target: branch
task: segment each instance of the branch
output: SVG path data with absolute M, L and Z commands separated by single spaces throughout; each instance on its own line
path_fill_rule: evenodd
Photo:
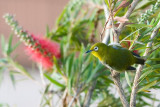
M 91 87 L 90 87 L 85 100 L 83 107 L 89 107 L 92 95 L 94 90 L 96 86 L 97 80 L 93 81 L 93 83 Z
M 134 81 L 131 94 L 130 103 L 130 107 L 136 107 L 136 93 L 138 89 L 138 85 L 140 76 L 141 76 L 141 72 L 144 66 L 143 65 L 139 65 L 137 68 L 137 69 Z M 150 49 L 152 46 L 152 41 L 147 44 L 145 52 L 143 56 L 147 56 L 150 55 Z M 157 28 L 155 28 L 151 35 L 150 40 L 151 40 L 157 35 L 159 28 L 158 26 Z M 159 23 L 156 25 L 159 26 L 160 24 L 160 20 Z
M 120 97 L 120 99 L 123 105 L 123 107 L 129 107 L 129 105 L 126 97 L 122 86 L 120 80 L 120 73 L 119 73 L 115 71 L 111 70 L 111 75 L 117 90 Z
M 110 29 L 106 29 L 106 26 L 110 26 L 111 25 L 111 20 L 109 20 L 110 19 L 110 13 L 108 8 L 107 5 L 105 3 L 103 3 L 103 7 L 104 7 L 104 13 L 105 13 L 106 22 L 104 27 L 104 29 L 103 29 L 100 37 L 101 37 L 101 41 L 106 44 L 108 44 L 110 39 L 110 32 L 111 30 Z M 102 36 L 104 31 L 105 31 L 105 36 L 104 36 L 103 41 L 102 41 Z M 103 31 L 103 30 L 105 30 Z
M 80 85 L 76 91 L 74 90 L 75 91 L 75 95 L 70 102 L 68 106 L 68 107 L 72 107 L 72 105 L 76 99 L 78 100 L 80 99 L 77 98 L 79 94 L 81 91 L 81 89 L 84 84 L 80 84 Z M 79 100 L 78 102 L 79 107 L 81 107 Z
M 124 16 L 124 18 L 127 18 L 128 19 L 132 12 L 135 8 L 139 0 L 133 0 L 133 1 L 130 6 L 128 10 Z M 118 28 L 117 31 L 117 38 L 119 38 L 119 36 L 125 24 L 126 23 L 121 23 Z M 119 42 L 119 40 L 115 41 L 118 42 Z
M 129 105 L 126 97 L 122 86 L 120 80 L 120 73 L 116 72 L 117 71 L 109 70 L 111 71 L 111 75 L 117 90 L 120 97 L 120 99 L 123 105 L 123 107 L 129 107 Z M 112 15 L 112 22 L 113 22 L 113 15 L 112 14 L 114 13 L 112 11 L 108 17 L 106 17 L 106 21 L 110 15 L 111 17 Z M 119 38 L 116 33 L 116 42 L 120 42 L 118 41 L 119 39 L 117 38 Z M 103 43 L 107 43 L 108 41 L 108 39 L 104 39 L 103 42 Z M 105 36 L 104 38 L 108 38 L 108 34 L 106 35 Z M 111 31 L 114 31 L 115 30 L 113 26 L 113 23 L 112 24 L 113 30 Z M 108 13 L 105 12 L 105 16 L 107 16 Z M 105 4 L 104 6 L 106 6 Z M 111 25 L 111 22 L 110 23 Z

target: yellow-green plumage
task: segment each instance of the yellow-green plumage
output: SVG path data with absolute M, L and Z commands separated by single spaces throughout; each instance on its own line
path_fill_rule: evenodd
M 102 62 L 102 64 L 103 64 L 109 67 L 110 68 L 120 72 L 127 70 L 131 70 L 132 69 L 133 71 L 133 67 L 130 66 L 136 63 L 139 64 L 144 64 L 144 60 L 140 58 L 133 55 L 132 52 L 127 49 L 122 47 L 119 45 L 114 45 L 116 44 L 110 45 L 107 46 L 107 45 L 103 43 L 97 43 L 93 45 L 88 52 L 90 52 Z

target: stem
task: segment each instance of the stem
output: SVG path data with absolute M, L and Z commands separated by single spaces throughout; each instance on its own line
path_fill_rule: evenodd
M 109 21 L 110 15 L 105 23 L 104 27 L 100 35 L 100 39 L 102 42 L 102 37 L 107 25 L 107 24 Z M 104 41 L 105 42 L 108 40 Z
M 74 102 L 76 99 L 79 100 L 78 98 L 77 98 L 79 94 L 83 85 L 82 83 L 75 92 L 75 95 L 70 102 L 68 106 L 69 107 L 71 107 Z M 78 103 L 79 107 L 81 107 L 80 102 L 78 100 Z
M 138 85 L 140 76 L 141 76 L 141 72 L 144 66 L 143 65 L 139 65 L 137 68 L 137 71 L 136 72 L 134 81 L 131 94 L 130 103 L 130 107 L 136 107 L 136 93 L 138 89 Z M 150 41 L 152 42 L 148 42 L 148 44 L 147 44 L 145 52 L 143 56 L 147 56 L 150 55 L 150 48 L 152 47 L 152 43 L 154 42 Z M 155 28 L 151 35 L 150 40 L 151 40 L 157 35 L 159 28 L 160 27 L 156 28 Z M 159 23 L 156 25 L 159 26 L 160 24 L 160 20 Z
M 128 10 L 124 16 L 124 17 L 128 19 L 132 12 L 135 8 L 139 0 L 133 0 L 133 1 L 130 6 Z M 119 39 L 119 36 L 125 24 L 126 23 L 121 23 L 118 28 L 117 31 L 117 35 Z
M 66 102 L 68 94 L 68 90 L 66 88 L 65 90 L 62 97 L 62 107 L 67 107 L 67 102 Z
M 107 22 L 109 22 L 105 25 L 108 26 L 112 25 L 111 24 L 111 20 L 109 20 L 110 16 L 110 13 L 108 8 L 106 4 L 105 5 L 105 1 L 103 4 L 104 10 L 106 21 Z M 105 31 L 105 35 L 102 41 L 102 37 L 103 33 L 101 36 L 101 41 L 106 44 L 108 45 L 109 44 L 110 36 L 110 31 L 112 30 L 108 29 L 104 29 Z
M 119 73 L 115 71 L 111 70 L 111 75 L 117 90 L 120 97 L 120 99 L 123 105 L 123 107 L 129 107 L 129 105 L 126 97 L 122 86 L 120 80 L 120 73 Z
M 42 83 L 45 88 L 46 84 L 44 77 L 43 70 L 42 71 L 43 67 L 42 69 L 42 64 L 40 64 L 39 67 L 40 76 Z

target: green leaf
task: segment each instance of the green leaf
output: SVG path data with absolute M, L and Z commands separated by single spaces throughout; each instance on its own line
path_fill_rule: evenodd
M 14 76 L 14 71 L 10 71 L 9 73 L 10 77 L 11 80 L 14 87 L 15 87 L 15 82 L 16 84 Z
M 1 103 L 0 106 L 1 107 L 10 107 L 9 104 L 5 103 Z
M 6 64 L 8 62 L 6 58 L 2 58 L 1 57 L 0 62 Z
M 143 87 L 138 90 L 138 92 L 144 91 L 151 87 L 157 83 L 157 80 L 154 81 L 147 84 Z
M 3 76 L 4 70 L 4 68 L 2 67 L 0 67 L 0 85 L 2 83 L 4 75 Z
M 60 42 L 60 49 L 61 55 L 62 59 L 61 57 L 63 64 L 64 62 L 63 63 L 64 54 L 64 50 L 63 52 L 64 48 L 63 47 L 64 43 L 62 42 Z
M 155 21 L 155 19 L 153 18 L 150 23 L 150 25 L 153 25 Z
M 34 80 L 32 76 L 27 72 L 25 68 L 16 62 L 14 62 L 11 58 L 7 57 L 8 62 L 18 71 L 22 74 L 33 80 Z
M 1 48 L 3 53 L 5 53 L 5 40 L 4 36 L 1 35 Z
M 65 86 L 65 85 L 62 84 L 50 77 L 49 75 L 45 74 L 43 75 L 52 83 L 62 88 L 66 87 Z
M 125 77 L 127 82 L 131 89 L 131 84 L 128 73 L 126 71 L 125 73 Z
M 57 61 L 56 57 L 53 57 L 53 60 L 56 67 L 56 70 L 62 75 L 64 74 L 61 72 L 60 67 Z
M 12 53 L 21 43 L 20 41 L 14 45 L 11 50 Z
M 90 81 L 89 78 L 91 76 L 93 68 L 93 62 L 91 62 L 87 68 L 89 69 L 86 69 L 86 73 L 87 75 L 86 79 L 89 81 Z
M 110 6 L 108 2 L 108 0 L 105 0 L 105 4 L 109 7 L 107 8 L 110 8 Z
M 13 37 L 12 33 L 9 37 L 8 45 L 6 46 L 8 46 L 7 51 L 7 52 L 8 57 L 11 53 L 12 47 L 12 41 Z
M 150 59 L 147 60 L 156 61 L 160 61 L 160 58 L 152 58 Z
M 68 58 L 66 62 L 66 71 L 68 75 L 69 78 L 71 76 L 73 63 L 74 58 L 74 54 L 71 54 Z
M 156 77 L 160 77 L 160 74 L 153 74 L 148 76 L 150 78 Z
M 63 17 L 64 19 L 64 15 L 68 12 L 65 11 L 67 11 L 67 7 L 65 7 L 62 12 L 60 16 L 58 18 L 56 22 L 57 27 L 58 26 L 62 20 Z
M 48 84 L 45 88 L 44 94 L 47 94 L 49 92 L 49 88 L 51 84 Z
M 72 86 L 71 79 L 70 77 L 67 83 L 68 91 L 71 96 L 72 89 Z
M 114 82 L 106 76 L 102 76 L 103 80 L 104 79 L 106 83 L 110 83 L 114 84 Z
M 151 25 L 141 24 L 130 24 L 125 26 L 138 28 L 144 27 L 142 28 L 148 27 L 146 28 L 151 27 L 153 27 Z
M 158 69 L 160 69 L 160 64 L 155 64 L 157 65 L 153 65 L 149 67 L 144 68 L 143 71 L 144 72 L 139 79 L 139 80 L 143 81 L 142 80 L 154 71 Z
M 93 66 L 93 62 L 89 63 L 91 64 L 84 64 L 84 69 L 82 71 L 81 75 L 83 75 L 83 73 L 87 72 L 85 71 L 90 71 L 92 67 L 90 66 Z
M 99 61 L 97 65 L 96 63 L 96 68 L 94 68 L 92 72 L 91 70 L 88 78 L 87 80 L 87 84 L 88 83 L 92 80 L 97 72 L 102 70 L 103 69 L 102 65 L 103 66 Z
M 153 70 L 149 70 L 142 74 L 141 77 L 138 79 L 142 81 L 147 76 L 154 71 Z M 142 79 L 142 80 L 141 79 Z
M 139 31 L 145 27 L 141 27 L 143 28 L 140 28 L 131 33 L 125 37 L 120 41 L 120 43 L 127 39 L 127 38 L 131 36 Z M 140 35 L 140 37 L 141 37 L 141 36 Z
M 49 36 L 50 32 L 48 24 L 46 27 L 46 33 L 45 35 L 48 39 L 50 35 Z

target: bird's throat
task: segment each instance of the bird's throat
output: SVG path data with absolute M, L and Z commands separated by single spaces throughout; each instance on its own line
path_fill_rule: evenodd
M 96 57 L 101 61 L 102 61 L 102 57 L 96 52 L 92 52 L 92 54 Z

